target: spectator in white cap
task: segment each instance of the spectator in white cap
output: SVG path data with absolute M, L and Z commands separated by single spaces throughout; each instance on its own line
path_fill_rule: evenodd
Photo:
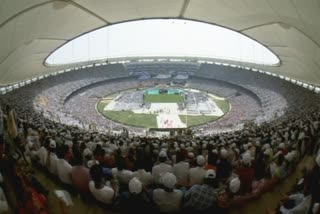
M 234 178 L 230 181 L 229 186 L 229 188 L 230 192 L 234 193 L 234 194 L 239 192 L 241 186 L 241 182 L 239 178 L 237 177 L 235 178 Z
M 46 166 L 49 172 L 54 175 L 57 175 L 57 166 L 58 158 L 56 154 L 56 142 L 54 140 L 50 139 L 49 148 L 49 150 L 47 158 Z
M 197 166 L 189 169 L 189 186 L 191 186 L 197 184 L 201 184 L 203 183 L 203 179 L 206 172 L 206 170 L 204 168 L 206 162 L 204 157 L 202 155 L 198 155 L 200 156 L 197 156 L 196 161 Z
M 235 177 L 229 181 L 228 187 L 227 187 L 225 192 L 223 194 L 219 195 L 217 202 L 219 208 L 220 213 L 225 213 L 227 209 L 228 209 L 234 205 L 234 204 L 238 204 L 239 200 L 238 202 L 238 199 L 242 200 L 238 196 L 236 199 L 235 195 L 239 192 L 241 184 L 241 183 L 238 177 Z
M 176 157 L 177 155 L 177 162 L 173 167 L 173 172 L 177 178 L 177 184 L 184 186 L 187 186 L 188 184 L 188 174 L 190 166 L 188 162 L 186 160 L 185 162 L 185 158 L 182 152 L 178 151 Z
M 201 185 L 198 184 L 194 185 L 186 192 L 184 202 L 185 200 L 184 207 L 186 208 L 192 212 L 199 212 L 210 211 L 214 212 L 214 210 L 216 207 L 216 203 L 218 196 L 218 183 L 216 180 L 216 173 L 215 171 L 210 169 L 210 170 L 206 171 L 206 172 L 203 179 L 203 184 Z
M 166 152 L 162 150 L 159 154 L 159 163 L 153 166 L 152 169 L 152 174 L 153 180 L 155 184 L 160 185 L 160 179 L 161 175 L 165 174 L 167 172 L 173 172 L 173 170 L 172 166 L 166 163 L 167 159 L 167 154 Z
M 161 185 L 162 183 L 163 188 L 158 188 L 153 191 L 152 196 L 154 202 L 159 211 L 167 213 L 178 212 L 181 208 L 182 201 L 183 197 L 183 193 L 180 189 L 175 189 L 176 181 L 176 177 L 173 173 L 167 172 L 162 175 L 160 179 Z
M 251 193 L 252 189 L 252 184 L 254 177 L 254 169 L 251 165 L 251 155 L 247 152 L 243 154 L 242 158 L 242 162 L 238 169 L 237 168 L 236 175 L 237 173 L 241 182 L 241 186 L 240 190 L 241 194 L 246 194 Z
M 121 213 L 128 213 L 139 210 L 143 210 L 146 213 L 152 213 L 152 209 L 151 200 L 147 193 L 144 191 L 142 182 L 137 178 L 135 177 L 129 181 L 129 191 L 127 192 L 122 192 L 119 197 L 118 199 L 119 203 L 119 208 Z

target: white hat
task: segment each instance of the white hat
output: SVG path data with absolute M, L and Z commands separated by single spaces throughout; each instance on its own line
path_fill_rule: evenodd
M 292 162 L 293 158 L 293 153 L 289 152 L 291 153 L 287 153 L 289 154 L 285 155 L 285 159 L 289 162 Z
M 132 178 L 129 182 L 129 189 L 130 193 L 136 193 L 138 194 L 142 192 L 142 184 L 140 180 L 137 178 L 136 177 Z
M 285 144 L 284 143 L 280 143 L 278 147 L 281 149 L 284 149 L 285 148 Z
M 270 144 L 265 144 L 264 147 L 266 149 L 270 149 L 270 147 L 271 149 Z
M 167 153 L 163 150 L 161 152 L 160 150 L 159 157 L 165 158 L 163 157 L 167 157 Z
M 189 152 L 188 155 L 189 158 L 194 158 L 194 156 L 195 156 L 193 152 Z
M 55 141 L 51 139 L 49 145 L 50 148 L 56 148 L 56 142 Z
M 88 148 L 85 148 L 83 152 L 83 155 L 86 156 L 90 155 L 91 156 L 92 155 L 92 151 Z
M 212 153 L 217 154 L 218 154 L 218 150 L 216 149 L 212 149 Z
M 168 173 L 163 174 L 160 178 L 160 182 L 166 187 L 172 189 L 174 188 L 177 180 L 175 175 L 172 173 L 166 172 Z
M 90 168 L 95 165 L 99 165 L 99 161 L 95 160 L 89 160 L 87 163 L 88 168 Z
M 240 183 L 241 185 L 239 178 L 237 177 L 235 178 L 234 178 L 230 181 L 229 186 L 229 188 L 232 193 L 236 193 L 238 192 L 240 188 Z
M 242 159 L 244 164 L 247 165 L 251 164 L 251 157 L 249 153 L 247 152 L 243 154 Z
M 205 178 L 214 179 L 216 178 L 216 172 L 214 170 L 210 169 L 208 170 L 207 170 L 205 174 Z
M 272 152 L 272 149 L 270 148 L 268 149 L 266 149 L 264 153 L 266 155 L 270 156 Z
M 316 158 L 316 162 L 318 166 L 319 168 L 320 166 L 320 154 L 319 155 L 318 154 Z
M 226 158 L 228 155 L 228 151 L 225 149 L 223 147 L 220 151 L 221 157 Z
M 198 155 L 197 158 L 197 164 L 201 166 L 203 166 L 205 164 L 205 160 L 204 156 L 200 155 Z

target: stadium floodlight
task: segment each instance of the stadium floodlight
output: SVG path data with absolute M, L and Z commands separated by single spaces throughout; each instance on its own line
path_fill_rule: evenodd
M 267 47 L 243 34 L 223 27 L 196 21 L 176 19 L 151 19 L 147 20 L 142 20 L 125 22 L 111 25 L 86 33 L 68 42 L 49 55 L 45 62 L 46 65 L 61 65 L 85 62 L 97 60 L 141 57 L 151 57 L 155 58 L 160 57 L 200 58 L 224 60 L 239 62 L 246 62 L 271 66 L 276 66 L 280 64 L 279 58 L 270 50 Z

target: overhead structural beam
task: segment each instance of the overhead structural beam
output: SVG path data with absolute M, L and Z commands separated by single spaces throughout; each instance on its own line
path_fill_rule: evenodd
M 187 9 L 190 2 L 190 0 L 184 0 L 184 2 L 181 9 L 178 17 L 181 18 L 183 18 L 186 10 Z
M 106 23 L 106 24 L 110 24 L 112 22 L 110 22 L 101 16 L 93 12 L 87 8 L 77 3 L 73 0 L 61 0 L 67 2 L 84 11 L 93 16 Z

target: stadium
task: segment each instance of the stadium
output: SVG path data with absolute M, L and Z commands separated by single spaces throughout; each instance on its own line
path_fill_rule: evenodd
M 317 21 L 320 17 L 320 2 L 311 0 L 303 1 L 208 1 L 184 0 L 76 1 L 66 0 L 17 2 L 4 0 L 0 8 L 0 41 L 2 46 L 0 56 L 0 213 L 130 213 L 135 212 L 160 213 L 319 213 L 320 145 L 320 113 L 319 109 L 320 75 L 320 25 Z

